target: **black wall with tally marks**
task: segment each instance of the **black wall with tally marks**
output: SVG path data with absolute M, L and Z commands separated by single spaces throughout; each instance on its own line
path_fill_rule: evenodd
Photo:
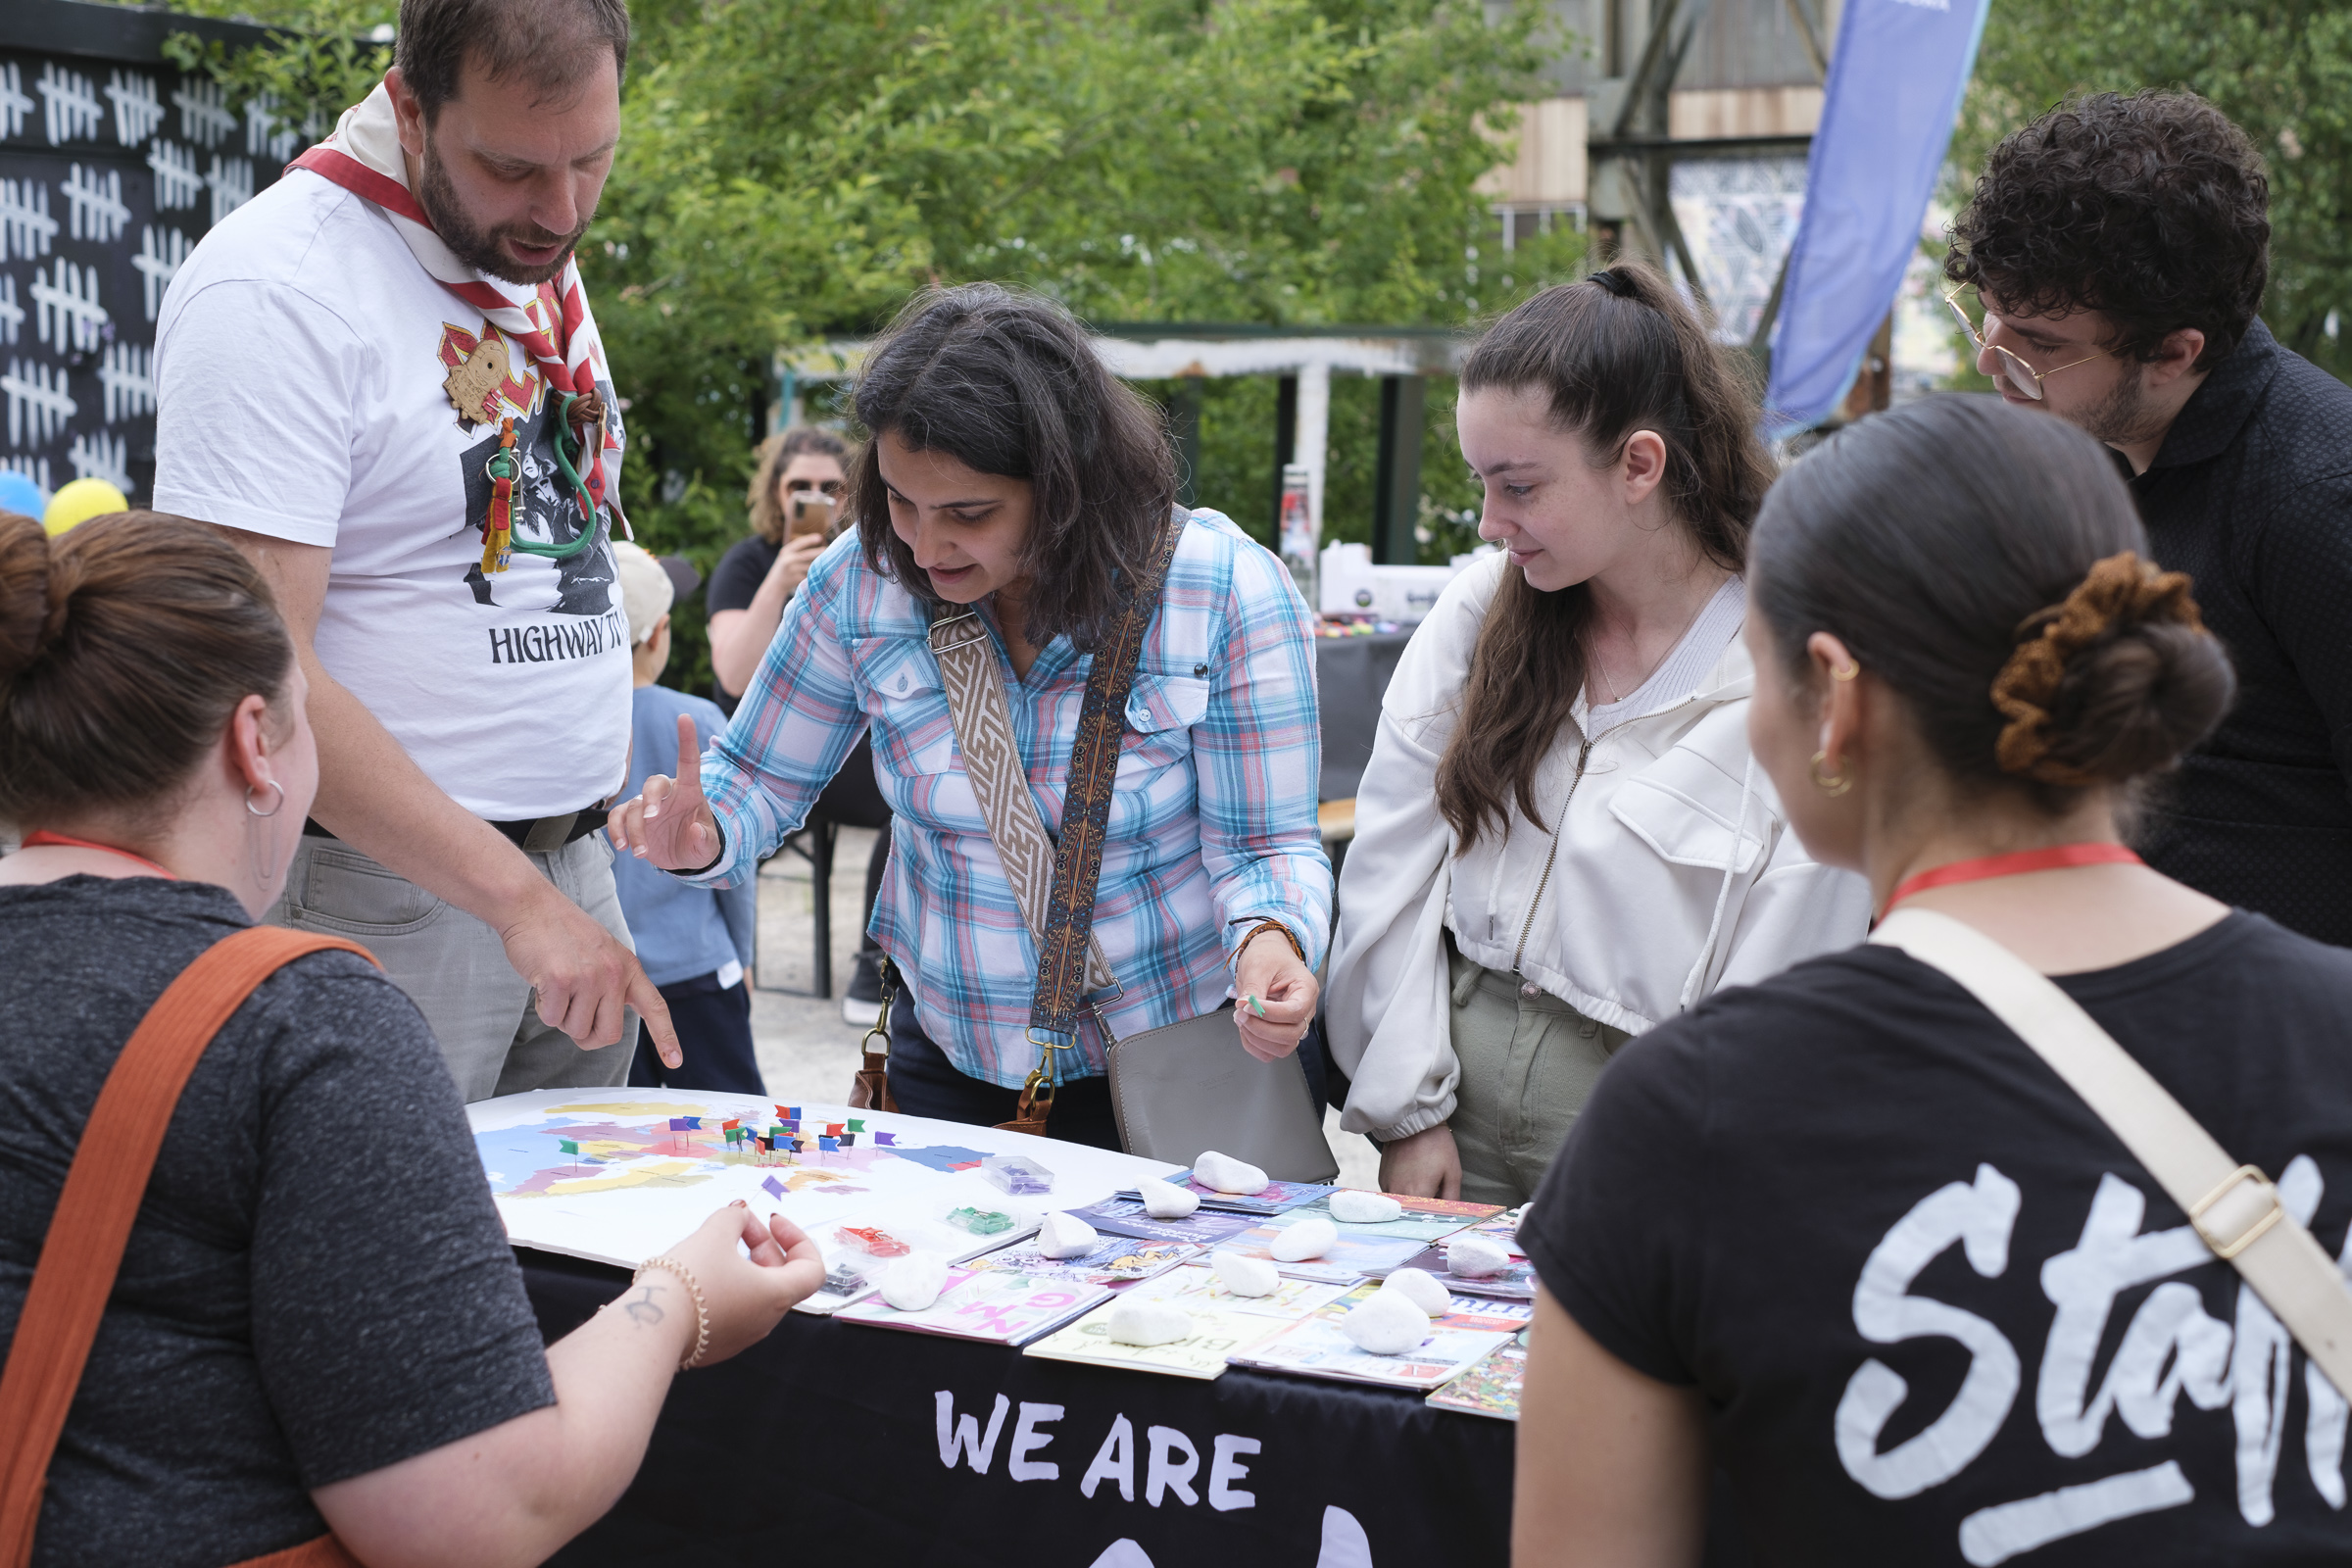
M 157 315 L 173 270 L 212 225 L 274 180 L 304 143 L 297 134 L 272 131 L 263 111 L 232 113 L 218 82 L 181 73 L 163 56 L 163 42 L 174 30 L 244 43 L 266 36 L 260 28 L 69 0 L 7 0 L 0 4 L 0 466 L 28 472 L 47 490 L 85 475 L 111 480 L 139 505 L 151 498 L 155 442 L 152 350 Z M 266 373 L 265 345 L 256 345 L 256 373 Z

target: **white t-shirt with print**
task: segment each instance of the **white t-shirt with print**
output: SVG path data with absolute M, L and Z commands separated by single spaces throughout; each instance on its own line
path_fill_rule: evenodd
M 429 777 L 470 813 L 501 821 L 554 814 L 599 802 L 624 782 L 631 711 L 628 639 L 610 543 L 609 501 L 588 548 L 562 562 L 515 550 L 505 573 L 481 574 L 482 525 L 493 486 L 483 467 L 500 443 L 499 424 L 462 420 L 442 383 L 493 325 L 423 270 L 379 208 L 322 177 L 295 170 L 209 232 L 172 281 L 157 327 L 157 510 L 334 552 L 315 647 L 324 668 L 366 705 Z M 513 489 L 514 539 L 563 545 L 577 539 L 585 521 L 554 463 L 555 402 L 525 348 L 511 339 L 498 412 L 514 418 L 523 474 Z M 597 386 L 617 431 L 617 403 L 604 366 Z M 609 455 L 607 496 L 616 493 L 618 464 Z

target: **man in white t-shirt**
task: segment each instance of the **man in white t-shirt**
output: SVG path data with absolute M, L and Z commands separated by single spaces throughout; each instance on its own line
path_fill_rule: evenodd
M 546 1087 L 622 1083 L 635 1031 L 634 1004 L 667 1058 L 677 1051 L 665 1007 L 632 953 L 599 824 L 626 772 L 632 662 L 612 553 L 622 439 L 616 402 L 572 257 L 612 164 L 628 35 L 625 0 L 403 0 L 394 70 L 276 184 L 213 229 L 172 281 L 158 323 L 159 424 L 155 506 L 225 529 L 270 579 L 309 678 L 322 781 L 275 918 L 363 940 L 425 1013 L 466 1101 Z

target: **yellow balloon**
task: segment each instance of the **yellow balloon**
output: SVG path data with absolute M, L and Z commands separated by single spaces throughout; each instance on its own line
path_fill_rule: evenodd
M 80 478 L 70 482 L 60 488 L 49 501 L 43 519 L 44 530 L 51 536 L 59 535 L 90 517 L 128 510 L 128 502 L 121 490 L 103 479 Z

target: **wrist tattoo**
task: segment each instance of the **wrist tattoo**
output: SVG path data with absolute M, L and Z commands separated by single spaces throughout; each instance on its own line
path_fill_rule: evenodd
M 656 1295 L 661 1294 L 661 1289 L 651 1285 L 642 1285 L 641 1289 L 643 1293 L 641 1298 L 623 1301 L 623 1308 L 633 1322 L 642 1327 L 656 1325 L 665 1320 L 665 1312 L 652 1300 Z

